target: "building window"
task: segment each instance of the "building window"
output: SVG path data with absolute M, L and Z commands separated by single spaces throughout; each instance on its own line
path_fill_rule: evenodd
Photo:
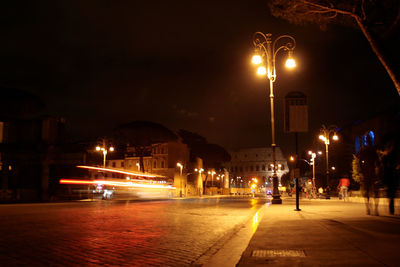
M 247 158 L 247 154 L 245 154 L 244 157 Z
M 262 165 L 262 171 L 263 171 L 267 170 L 265 169 L 265 165 Z
M 122 163 L 121 161 L 121 167 L 124 167 L 125 166 L 123 161 Z
M 250 171 L 253 171 L 254 170 L 253 166 L 250 166 Z
M 153 168 L 157 168 L 157 163 L 155 159 L 153 163 Z
M 259 171 L 259 167 L 260 166 L 256 165 L 256 171 Z
M 116 162 L 112 162 L 112 167 L 116 168 L 114 167 L 116 167 Z
M 164 161 L 161 161 L 161 168 L 164 168 Z
M 242 171 L 243 173 L 243 168 L 242 167 L 239 168 L 241 173 Z
M 258 157 L 258 154 L 255 154 L 256 157 Z
M 163 148 L 162 146 L 161 151 L 161 152 L 159 153 L 164 154 L 164 146 Z

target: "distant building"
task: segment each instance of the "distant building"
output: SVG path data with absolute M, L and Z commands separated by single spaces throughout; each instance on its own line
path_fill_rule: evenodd
M 179 140 L 169 142 L 153 144 L 148 148 L 149 154 L 143 157 L 143 161 L 144 171 L 147 172 L 164 176 L 174 184 L 179 194 L 182 188 L 183 195 L 187 195 L 188 183 L 187 179 L 189 167 L 189 148 Z M 122 159 L 113 159 L 107 160 L 107 166 L 114 168 L 121 168 L 134 171 L 140 171 L 140 158 L 136 153 L 134 147 L 128 147 L 127 152 Z M 177 165 L 179 162 L 182 166 L 182 169 Z
M 273 164 L 272 153 L 272 147 L 263 147 L 261 148 L 248 148 L 230 152 L 231 157 L 231 161 L 226 163 L 226 166 L 229 172 L 231 187 L 248 187 L 252 178 L 256 178 L 263 184 L 261 186 L 272 187 Z M 276 155 L 277 173 L 279 182 L 283 174 L 289 172 L 288 164 L 286 158 L 284 157 L 280 148 L 276 146 Z

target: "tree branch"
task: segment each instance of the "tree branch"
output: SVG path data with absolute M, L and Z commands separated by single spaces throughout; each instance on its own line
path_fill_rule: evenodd
M 339 9 L 335 7 L 330 7 L 319 4 L 314 3 L 306 0 L 302 0 L 303 3 L 310 6 L 319 8 L 320 9 L 325 10 L 330 12 L 334 12 L 345 15 L 348 15 L 352 17 L 358 17 L 358 15 L 352 12 L 344 10 Z

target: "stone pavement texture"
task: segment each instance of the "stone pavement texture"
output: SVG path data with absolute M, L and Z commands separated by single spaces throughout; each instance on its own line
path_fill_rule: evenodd
M 366 215 L 364 203 L 344 202 L 334 198 L 330 200 L 301 200 L 300 205 L 301 211 L 294 211 L 295 205 L 294 199 L 284 199 L 282 205 L 266 205 L 264 215 L 247 248 L 236 266 L 367 266 L 400 266 L 400 219 L 398 206 L 394 216 L 388 216 L 387 206 L 380 205 L 380 216 L 374 216 Z

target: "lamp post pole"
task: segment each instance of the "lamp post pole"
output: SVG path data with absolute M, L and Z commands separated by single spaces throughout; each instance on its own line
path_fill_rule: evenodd
M 180 197 L 182 197 L 183 193 L 182 195 L 183 180 L 182 172 L 183 170 L 183 166 L 182 164 L 178 162 L 177 165 L 180 169 Z
M 272 34 L 265 34 L 261 32 L 256 32 L 253 36 L 253 43 L 256 49 L 256 54 L 251 61 L 255 64 L 262 64 L 257 71 L 258 74 L 263 75 L 267 74 L 267 77 L 269 81 L 270 95 L 269 93 L 270 103 L 271 127 L 271 140 L 273 168 L 273 197 L 272 204 L 282 204 L 278 187 L 278 182 L 276 158 L 275 126 L 274 111 L 274 97 L 273 84 L 276 79 L 275 59 L 278 52 L 282 49 L 289 52 L 289 57 L 285 64 L 289 68 L 295 67 L 295 62 L 291 57 L 296 44 L 296 42 L 294 38 L 288 35 L 284 35 L 280 36 L 272 42 Z M 288 39 L 289 42 L 277 48 L 276 46 L 277 42 L 282 39 Z
M 326 176 L 327 192 L 326 199 L 330 199 L 330 191 L 329 182 L 330 178 L 329 167 L 329 147 L 331 135 L 334 141 L 338 141 L 338 137 L 336 133 L 336 129 L 337 127 L 333 125 L 327 127 L 323 124 L 320 131 L 321 133 L 318 139 L 320 139 L 325 143 L 326 163 Z
M 316 189 L 315 176 L 315 166 L 316 164 L 315 160 L 317 156 L 317 153 L 310 151 L 308 153 L 311 157 L 310 161 L 312 165 L 312 169 L 313 177 L 312 175 L 313 187 L 313 193 L 315 197 L 316 195 L 316 191 L 317 193 Z M 323 153 L 320 151 L 318 151 L 319 156 L 321 154 Z

